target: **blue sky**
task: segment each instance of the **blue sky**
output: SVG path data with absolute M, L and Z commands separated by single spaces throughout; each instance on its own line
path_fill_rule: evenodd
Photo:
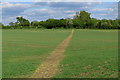
M 70 1 L 75 2 L 118 2 L 120 0 L 3 0 L 3 2 L 43 2 L 47 1 L 52 2 L 72 2 Z
M 5 0 L 1 2 L 2 6 L 0 4 L 0 6 L 2 9 L 2 23 L 7 24 L 11 22 L 15 22 L 16 20 L 14 19 L 18 16 L 23 16 L 25 18 L 31 20 L 29 21 L 39 20 L 37 21 L 45 20 L 49 18 L 53 18 L 57 19 L 64 18 L 73 18 L 73 17 L 77 11 L 81 11 L 84 10 L 90 13 L 91 13 L 91 17 L 93 17 L 99 19 L 116 19 L 118 15 L 118 5 L 117 0 L 111 0 L 111 2 L 90 2 L 95 0 L 90 0 L 87 2 L 62 2 L 59 0 L 58 0 L 55 2 L 42 2 L 42 0 L 33 0 L 35 1 L 31 0 L 28 1 L 33 1 L 31 2 L 27 2 L 28 0 L 24 0 L 24 2 L 17 2 L 21 0 L 14 0 L 14 2 L 11 2 L 11 0 Z

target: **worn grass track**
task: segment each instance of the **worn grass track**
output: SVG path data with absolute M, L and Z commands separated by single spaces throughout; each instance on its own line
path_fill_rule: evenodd
M 58 68 L 59 63 L 62 59 L 63 58 L 63 54 L 70 41 L 70 39 L 71 39 L 74 32 L 74 30 L 72 30 L 70 34 L 65 40 L 60 43 L 50 55 L 50 56 L 47 57 L 46 61 L 43 62 L 36 70 L 31 77 L 32 78 L 50 78 L 54 76 L 59 69 Z

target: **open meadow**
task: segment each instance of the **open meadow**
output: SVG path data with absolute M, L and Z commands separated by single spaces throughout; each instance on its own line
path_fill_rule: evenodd
M 3 72 L 2 74 L 3 78 L 16 77 L 27 77 L 32 74 L 37 67 L 38 66 L 47 58 L 45 57 L 50 55 L 48 54 L 65 38 L 69 35 L 70 31 L 68 30 L 63 31 L 59 30 L 3 30 Z
M 64 54 L 65 56 L 63 60 L 61 62 L 59 67 L 60 69 L 60 71 L 55 77 L 63 78 L 61 77 L 68 78 L 117 78 L 118 76 L 118 34 L 117 30 L 75 30 L 74 35 L 72 38 L 70 43 Z
M 58 59 L 59 64 L 57 69 L 55 73 L 52 77 L 55 78 L 117 78 L 118 76 L 118 31 L 116 30 L 100 30 L 80 29 L 75 29 L 74 32 L 75 33 L 71 32 L 71 29 L 50 29 L 52 30 L 46 29 L 14 29 L 16 30 L 9 29 L 5 30 L 5 28 L 2 33 L 3 35 L 3 47 L 2 45 L 3 57 L 3 70 L 2 74 L 3 78 L 26 78 L 31 77 L 31 76 L 40 65 L 44 64 L 45 60 L 47 64 L 48 61 L 54 62 L 59 55 L 54 57 L 51 56 L 51 52 L 54 51 L 54 54 L 58 52 L 58 50 L 64 50 L 61 52 L 63 56 L 64 57 L 61 57 L 59 61 Z M 52 57 L 48 60 L 46 59 L 50 56 Z M 53 69 L 51 67 L 54 73 L 54 66 Z M 44 69 L 45 71 L 44 67 L 39 69 Z M 67 43 L 68 39 L 70 41 Z M 54 64 L 58 64 L 56 63 L 51 63 Z M 50 67 L 52 66 L 47 65 Z M 45 67 L 47 66 L 42 66 Z

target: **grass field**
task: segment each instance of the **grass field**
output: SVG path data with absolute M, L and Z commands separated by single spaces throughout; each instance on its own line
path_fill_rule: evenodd
M 38 66 L 39 66 L 49 54 L 56 46 L 68 36 L 70 31 L 68 30 L 62 31 L 64 30 L 3 30 L 3 72 L 2 74 L 4 78 L 15 77 L 26 77 L 31 75 L 37 67 Z
M 113 30 L 76 30 L 70 44 L 69 45 L 64 55 L 66 55 L 65 56 L 61 63 L 59 67 L 60 67 L 61 70 L 60 71 L 55 77 L 63 78 L 61 77 L 68 78 L 109 78 L 118 77 L 118 43 L 118 35 L 117 31 Z
M 72 38 L 64 54 L 64 57 L 59 66 L 59 72 L 53 77 L 58 78 L 88 78 L 95 77 L 93 78 L 117 77 L 118 65 L 118 34 L 117 30 L 75 30 Z M 32 30 L 34 29 L 29 30 L 25 29 L 23 30 L 17 29 L 19 30 L 3 30 L 3 73 L 2 73 L 4 78 L 15 77 L 29 77 L 43 61 L 44 61 L 51 51 L 53 51 L 57 45 L 63 41 L 70 33 L 70 30 L 45 30 Z

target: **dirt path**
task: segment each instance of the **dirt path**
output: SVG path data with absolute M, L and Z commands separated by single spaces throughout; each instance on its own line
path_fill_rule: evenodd
M 65 51 L 65 50 L 69 43 L 71 38 L 72 38 L 72 36 L 74 32 L 74 30 L 72 30 L 70 34 L 65 40 L 60 43 L 50 55 L 51 56 L 48 56 L 45 62 L 42 62 L 44 63 L 39 66 L 31 77 L 32 78 L 50 78 L 54 76 L 58 70 L 58 66 L 60 61 L 63 59 L 63 54 Z

